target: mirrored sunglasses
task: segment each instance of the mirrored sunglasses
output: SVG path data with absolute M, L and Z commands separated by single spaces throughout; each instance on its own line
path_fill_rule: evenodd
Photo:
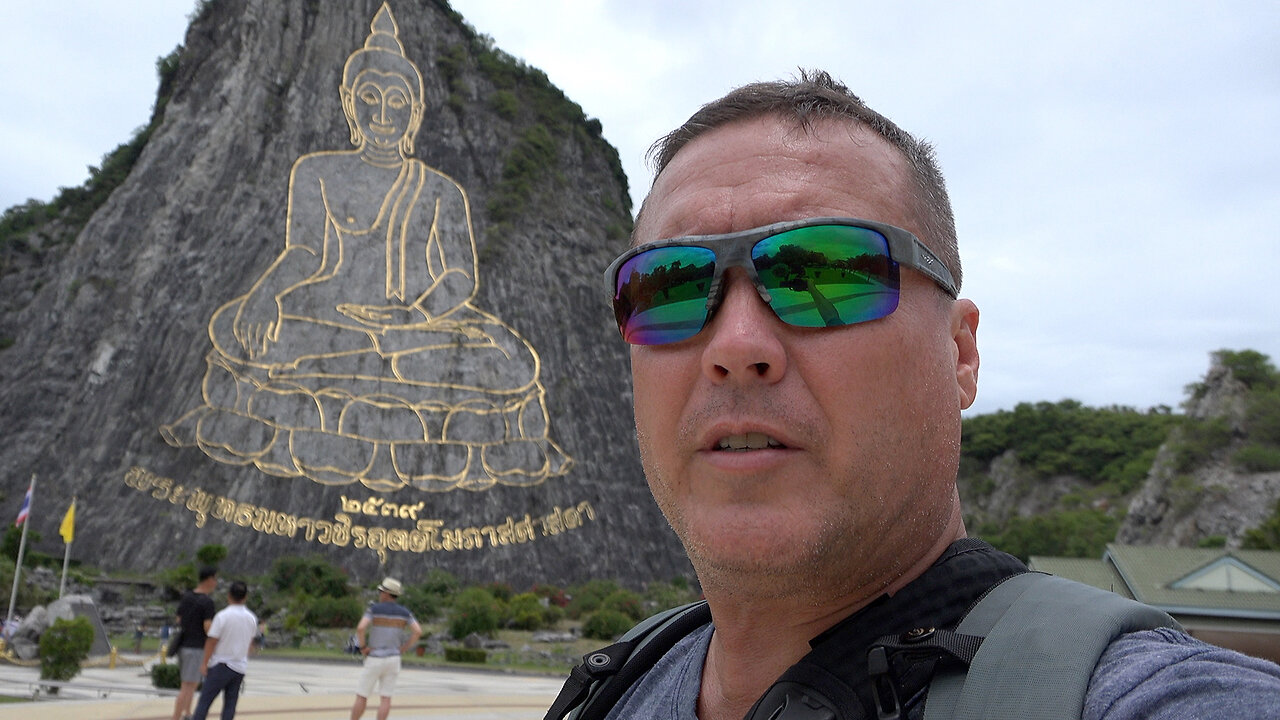
M 619 328 L 628 344 L 657 345 L 678 342 L 695 336 L 707 323 L 721 299 L 724 273 L 728 267 L 743 267 L 763 299 L 782 322 L 799 327 L 838 327 L 884 318 L 897 308 L 900 293 L 899 266 L 904 265 L 925 274 L 954 298 L 958 292 L 951 275 L 941 261 L 910 232 L 892 225 L 859 219 L 826 217 L 784 222 L 722 235 L 693 236 L 656 241 L 633 247 L 613 261 L 604 273 Z

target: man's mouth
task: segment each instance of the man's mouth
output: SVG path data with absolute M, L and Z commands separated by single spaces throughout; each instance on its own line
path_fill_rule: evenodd
M 729 435 L 719 440 L 716 449 L 720 451 L 744 451 L 771 448 L 781 448 L 786 447 L 782 443 L 764 433 L 753 432 L 743 434 Z

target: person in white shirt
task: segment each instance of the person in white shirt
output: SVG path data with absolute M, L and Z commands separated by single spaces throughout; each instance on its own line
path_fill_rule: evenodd
M 220 720 L 233 720 L 240 689 L 247 670 L 248 656 L 259 631 L 257 616 L 245 606 L 248 586 L 240 580 L 231 584 L 228 594 L 228 606 L 216 614 L 209 629 L 200 670 L 205 681 L 192 720 L 205 720 L 212 702 L 220 693 L 224 693 Z

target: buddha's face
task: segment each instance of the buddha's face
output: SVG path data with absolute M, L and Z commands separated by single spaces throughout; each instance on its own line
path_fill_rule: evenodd
M 412 134 L 420 117 L 409 84 L 401 75 L 369 69 L 359 73 L 349 89 L 344 89 L 344 94 L 350 93 L 346 109 L 358 131 L 367 143 L 384 148 L 395 148 L 406 135 Z

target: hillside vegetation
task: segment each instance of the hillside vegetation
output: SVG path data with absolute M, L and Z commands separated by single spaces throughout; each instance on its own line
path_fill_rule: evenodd
M 1143 410 L 1120 406 L 1089 408 L 1074 400 L 1020 404 L 1011 410 L 964 419 L 960 480 L 968 530 L 1023 558 L 1034 554 L 1096 558 L 1115 537 L 1133 496 L 1144 484 L 1162 447 L 1171 459 L 1175 485 L 1189 487 L 1188 499 L 1198 497 L 1194 470 L 1208 463 L 1218 463 L 1238 474 L 1280 471 L 1280 374 L 1267 356 L 1252 350 L 1214 352 L 1213 366 L 1227 371 L 1188 386 L 1182 414 L 1164 406 Z M 1280 508 L 1269 522 L 1246 533 L 1249 547 L 1280 547 Z M 1215 385 L 1225 385 L 1234 401 L 1207 411 L 1203 407 L 1207 397 L 1225 391 Z M 1221 538 L 1205 537 L 1200 544 L 1221 544 Z

